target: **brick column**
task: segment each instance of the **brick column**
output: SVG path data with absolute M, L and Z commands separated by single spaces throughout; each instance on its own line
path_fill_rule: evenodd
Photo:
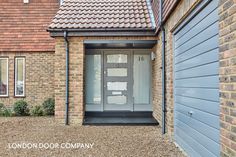
M 219 5 L 219 11 L 220 21 L 219 25 L 220 29 L 219 33 L 220 37 L 219 43 L 220 45 L 220 124 L 221 130 L 220 128 L 221 152 L 221 156 L 236 156 L 236 39 L 236 0 L 220 0 Z
M 84 46 L 83 41 L 80 37 L 76 37 L 74 38 L 69 38 L 69 74 L 69 124 L 82 124 L 84 112 L 84 98 L 83 100 L 84 94 L 84 82 Z M 63 123 L 64 123 L 65 113 L 65 85 L 66 75 L 65 71 L 66 71 L 65 67 L 66 61 L 65 59 L 66 55 L 64 43 L 64 39 L 62 38 L 56 38 L 55 59 L 55 104 L 56 102 L 55 113 L 56 119 Z

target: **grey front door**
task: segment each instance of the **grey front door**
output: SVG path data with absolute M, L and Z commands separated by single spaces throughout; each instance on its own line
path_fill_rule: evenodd
M 131 82 L 131 63 L 130 65 L 131 59 L 131 51 L 123 50 L 106 50 L 108 51 L 104 51 L 104 110 L 107 111 L 132 111 L 133 109 L 131 91 L 132 85 L 130 84 Z

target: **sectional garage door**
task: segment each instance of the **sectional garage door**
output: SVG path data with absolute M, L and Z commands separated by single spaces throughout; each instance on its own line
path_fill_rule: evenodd
M 175 140 L 187 153 L 190 156 L 196 157 L 200 156 L 205 157 L 220 156 L 219 135 L 219 77 L 218 75 L 219 65 L 218 34 L 219 30 L 218 25 L 218 12 L 217 8 L 218 4 L 218 0 L 203 0 L 184 22 L 177 29 L 174 34 L 174 91 L 175 115 L 174 120 L 175 126 Z

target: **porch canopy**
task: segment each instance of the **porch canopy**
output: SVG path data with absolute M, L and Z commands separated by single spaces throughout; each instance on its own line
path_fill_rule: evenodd
M 149 0 L 108 0 L 92 0 L 94 1 L 86 0 L 64 0 L 59 10 L 53 20 L 49 26 L 48 30 L 52 37 L 63 36 L 63 32 L 67 31 L 69 36 L 119 36 L 155 36 L 155 28 L 156 28 L 154 19 L 151 7 Z

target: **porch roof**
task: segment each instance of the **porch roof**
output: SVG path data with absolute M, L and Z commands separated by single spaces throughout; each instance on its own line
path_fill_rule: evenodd
M 65 31 L 63 30 L 78 32 L 92 31 L 95 32 L 100 31 L 98 32 L 106 31 L 104 32 L 115 31 L 123 31 L 127 32 L 132 31 L 155 31 L 155 24 L 149 0 L 92 0 L 94 1 L 88 0 L 64 0 L 64 1 L 52 22 L 49 26 L 48 31 L 52 32 L 59 31 Z

